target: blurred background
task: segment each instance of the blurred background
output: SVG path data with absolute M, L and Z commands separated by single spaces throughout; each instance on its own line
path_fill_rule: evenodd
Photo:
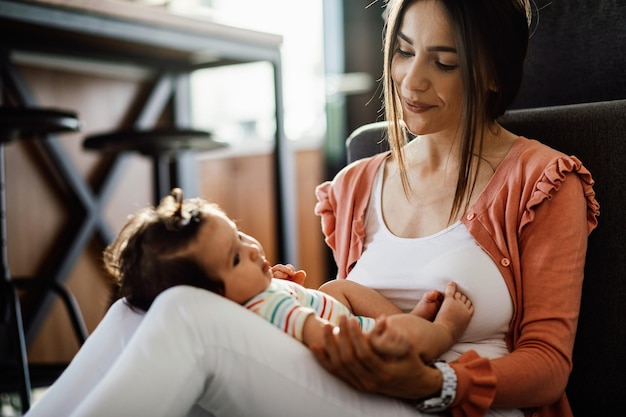
M 357 127 L 384 119 L 379 82 L 383 66 L 382 43 L 384 0 L 100 0 L 50 0 L 34 1 L 0 0 L 0 51 L 2 55 L 2 104 L 6 106 L 40 106 L 75 110 L 83 126 L 79 132 L 61 133 L 45 141 L 18 140 L 5 144 L 7 241 L 8 263 L 11 275 L 63 281 L 75 296 L 89 332 L 94 330 L 108 307 L 111 284 L 101 269 L 101 252 L 133 212 L 159 199 L 154 187 L 154 158 L 134 151 L 117 155 L 86 149 L 82 143 L 91 135 L 135 128 L 150 129 L 175 126 L 207 131 L 227 147 L 209 151 L 181 152 L 168 166 L 177 181 L 185 185 L 187 196 L 200 195 L 219 204 L 245 231 L 262 241 L 271 263 L 292 263 L 308 272 L 307 286 L 317 287 L 335 275 L 334 263 L 321 234 L 319 219 L 313 213 L 316 185 L 331 178 L 346 164 L 345 139 Z M 554 2 L 538 0 L 524 85 L 514 108 L 536 107 L 626 98 L 626 2 L 622 0 L 574 0 Z M 64 366 L 80 348 L 61 303 L 49 296 L 22 294 L 29 362 Z M 3 396 L 2 415 L 12 415 L 11 397 Z M 195 43 L 210 45 L 204 50 Z

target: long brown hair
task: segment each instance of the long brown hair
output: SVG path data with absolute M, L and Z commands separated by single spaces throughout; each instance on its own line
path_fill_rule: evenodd
M 438 0 L 443 6 L 453 27 L 464 91 L 459 148 L 461 157 L 456 189 L 450 216 L 450 221 L 468 208 L 477 173 L 472 168 L 473 154 L 481 158 L 485 126 L 491 125 L 512 103 L 519 89 L 528 45 L 530 18 L 530 5 L 528 0 Z M 408 133 L 401 122 L 403 117 L 399 94 L 391 77 L 391 68 L 398 45 L 397 35 L 407 6 L 416 0 L 389 0 L 385 27 L 383 84 L 385 113 L 388 124 L 388 138 L 393 156 L 397 161 L 405 194 L 409 196 L 410 188 L 403 149 L 408 140 Z

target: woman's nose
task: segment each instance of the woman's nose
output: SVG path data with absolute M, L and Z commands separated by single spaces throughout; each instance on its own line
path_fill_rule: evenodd
M 416 57 L 408 68 L 403 80 L 403 84 L 408 90 L 413 91 L 423 91 L 427 90 L 430 84 L 428 79 L 426 70 L 422 64 L 420 59 L 417 58 Z

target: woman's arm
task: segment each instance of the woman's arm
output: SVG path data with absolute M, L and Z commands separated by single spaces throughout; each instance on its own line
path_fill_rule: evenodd
M 529 407 L 551 404 L 558 400 L 564 392 L 572 365 L 572 353 L 580 305 L 588 231 L 587 215 L 588 210 L 580 180 L 576 174 L 570 173 L 562 177 L 557 189 L 550 193 L 550 198 L 542 199 L 538 205 L 532 207 L 532 215 L 519 234 L 519 254 L 522 286 L 518 290 L 521 294 L 521 305 L 517 306 L 521 317 L 519 327 L 514 329 L 514 344 L 512 353 L 492 362 L 492 367 L 498 380 L 494 406 Z M 525 377 L 520 380 L 519 375 L 523 373 Z

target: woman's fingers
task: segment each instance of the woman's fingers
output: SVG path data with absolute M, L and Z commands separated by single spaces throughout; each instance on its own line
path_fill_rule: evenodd
M 314 355 L 320 364 L 331 373 L 349 382 L 349 376 L 343 368 L 340 358 L 341 358 L 338 338 L 336 330 L 340 328 L 327 325 L 323 330 L 323 343 L 318 346 L 312 346 L 311 349 Z
M 311 347 L 313 353 L 320 364 L 331 373 L 355 388 L 362 391 L 379 393 L 404 398 L 417 398 L 430 395 L 439 387 L 441 383 L 436 374 L 441 372 L 426 365 L 415 351 L 414 347 L 409 344 L 405 355 L 383 356 L 375 351 L 370 342 L 370 334 L 363 334 L 357 320 L 342 318 L 338 327 L 334 328 L 329 324 L 324 330 L 322 345 Z M 384 331 L 388 323 L 383 322 L 372 331 Z M 436 381 L 437 388 L 432 384 Z
M 332 330 L 330 325 L 324 331 L 324 346 L 311 349 L 316 358 L 328 371 L 342 379 L 357 389 L 365 391 L 377 391 L 378 385 L 375 381 L 375 371 L 382 368 L 383 362 L 373 352 L 369 347 L 369 343 L 366 336 L 362 332 L 356 319 L 340 318 L 340 325 Z

